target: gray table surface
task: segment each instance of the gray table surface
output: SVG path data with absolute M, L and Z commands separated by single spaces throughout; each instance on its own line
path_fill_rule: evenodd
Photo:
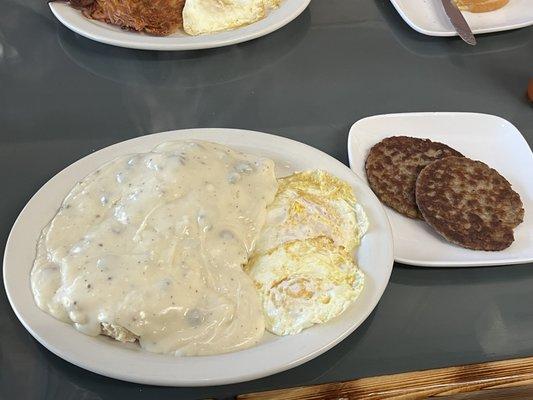
M 3 0 L 0 4 L 0 177 L 4 187 L 0 200 L 0 244 L 3 248 L 14 219 L 34 192 L 53 175 L 77 159 L 113 143 L 148 133 L 190 127 L 235 127 L 274 133 L 307 143 L 347 163 L 346 141 L 350 124 L 363 117 L 383 113 L 418 111 L 469 111 L 496 114 L 516 124 L 530 144 L 533 140 L 533 108 L 523 98 L 528 78 L 533 77 L 533 28 L 480 36 L 477 48 L 469 47 L 456 38 L 429 38 L 410 30 L 387 0 L 315 0 L 301 16 L 283 29 L 255 41 L 220 49 L 190 52 L 150 52 L 121 49 L 89 41 L 67 30 L 52 16 L 44 0 Z M 46 350 L 28 334 L 12 312 L 1 284 L 0 303 L 0 399 L 182 399 L 208 397 L 225 398 L 240 393 L 461 364 L 533 355 L 533 265 L 484 268 L 432 269 L 409 267 L 396 264 L 387 290 L 374 312 L 357 331 L 329 352 L 302 366 L 264 379 L 230 386 L 202 388 L 162 388 L 133 384 L 102 377 L 69 364 Z

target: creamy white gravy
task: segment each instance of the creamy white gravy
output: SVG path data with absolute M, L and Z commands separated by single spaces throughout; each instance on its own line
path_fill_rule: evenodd
M 56 216 L 42 232 L 31 277 L 31 283 L 36 302 L 41 309 L 61 320 L 72 323 L 79 330 L 90 335 L 100 335 L 102 323 L 125 328 L 137 336 L 142 347 L 153 352 L 186 355 L 218 354 L 252 346 L 260 340 L 264 332 L 264 319 L 258 295 L 251 280 L 241 267 L 248 259 L 265 219 L 267 205 L 273 201 L 277 188 L 273 161 L 236 152 L 224 146 L 200 141 L 180 142 L 163 143 L 151 152 L 121 157 L 105 165 L 79 182 L 66 198 Z

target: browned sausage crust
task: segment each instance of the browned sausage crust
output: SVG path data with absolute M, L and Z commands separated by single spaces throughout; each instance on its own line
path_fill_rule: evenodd
M 514 240 L 513 229 L 523 221 L 524 211 L 522 202 L 518 193 L 513 190 L 510 183 L 495 170 L 481 162 L 462 157 L 448 157 L 431 163 L 421 171 L 416 182 L 416 201 L 424 219 L 440 234 L 449 241 L 467 248 L 477 250 L 498 251 L 509 247 Z
M 429 140 L 403 136 L 393 136 L 383 140 L 372 147 L 367 157 L 365 165 L 366 173 L 370 186 L 381 201 L 402 214 L 411 218 L 421 218 L 415 199 L 415 185 L 418 174 L 425 166 L 438 159 L 449 156 L 461 156 L 461 154 L 447 145 Z

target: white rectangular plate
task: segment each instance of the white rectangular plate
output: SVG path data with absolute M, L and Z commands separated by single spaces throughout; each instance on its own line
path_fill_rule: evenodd
M 354 172 L 366 181 L 364 164 L 369 150 L 375 144 L 388 136 L 408 136 L 429 139 L 447 144 L 467 157 L 482 161 L 494 168 L 508 180 L 520 195 L 525 209 L 525 220 L 514 230 L 515 242 L 507 249 L 497 252 L 475 251 L 466 249 L 448 242 L 435 233 L 425 222 L 408 218 L 385 206 L 393 231 L 395 260 L 402 263 L 420 266 L 443 267 L 482 266 L 526 263 L 533 261 L 533 154 L 529 146 L 519 131 L 509 122 L 496 116 L 472 113 L 453 113 L 413 113 L 381 115 L 361 119 L 351 127 L 348 143 L 350 166 Z
M 392 3 L 402 17 L 412 28 L 421 33 L 433 36 L 456 36 L 457 34 L 445 13 L 440 0 L 391 0 Z M 532 0 L 511 0 L 508 4 L 499 10 L 483 13 L 477 13 L 463 12 L 464 17 L 475 34 L 487 33 L 515 29 L 531 25 L 533 25 L 533 7 Z

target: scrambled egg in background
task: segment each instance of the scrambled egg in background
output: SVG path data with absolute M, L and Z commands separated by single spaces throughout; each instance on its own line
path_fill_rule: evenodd
M 278 180 L 279 188 L 273 203 L 269 206 L 266 223 L 256 244 L 255 251 L 246 269 L 259 290 L 268 331 L 278 335 L 295 334 L 315 324 L 326 322 L 342 313 L 360 294 L 364 285 L 364 274 L 355 264 L 353 254 L 368 227 L 368 220 L 362 208 L 357 202 L 351 187 L 345 182 L 324 171 L 317 170 L 297 173 Z

